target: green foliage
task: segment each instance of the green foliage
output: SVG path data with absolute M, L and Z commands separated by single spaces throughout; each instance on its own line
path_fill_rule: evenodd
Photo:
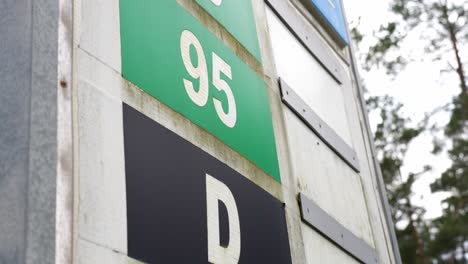
M 352 39 L 356 42 L 354 43 L 359 43 L 363 40 L 364 36 L 362 34 L 358 29 L 357 27 L 353 27 L 351 30 L 351 35 Z
M 431 184 L 431 190 L 434 192 L 447 192 L 451 195 L 443 201 L 445 207 L 444 214 L 433 222 L 434 229 L 436 230 L 434 239 L 431 242 L 431 254 L 436 258 L 443 261 L 443 257 L 451 260 L 455 263 L 467 263 L 466 259 L 456 255 L 457 251 L 466 252 L 468 240 L 468 118 L 467 114 L 468 110 L 468 95 L 463 93 L 454 99 L 451 119 L 445 130 L 446 136 L 452 140 L 452 147 L 447 151 L 452 162 L 451 166 L 443 173 L 441 177 Z
M 378 111 L 380 119 L 374 134 L 374 138 L 378 154 L 380 165 L 385 183 L 390 204 L 392 208 L 392 214 L 396 227 L 396 232 L 400 245 L 400 251 L 405 263 L 426 263 L 425 259 L 429 234 L 429 228 L 423 217 L 425 213 L 425 209 L 411 203 L 411 199 L 414 194 L 412 188 L 417 179 L 422 175 L 431 170 L 431 166 L 425 166 L 420 172 L 407 175 L 401 175 L 401 169 L 404 164 L 405 157 L 408 149 L 412 141 L 420 135 L 424 130 L 422 127 L 412 127 L 410 119 L 402 117 L 401 111 L 402 105 L 395 102 L 393 98 L 388 96 L 381 97 L 372 97 L 367 100 L 367 104 L 371 111 Z
M 375 44 L 370 47 L 363 64 L 365 69 L 383 66 L 389 75 L 394 77 L 409 63 L 416 59 L 402 54 L 407 37 L 412 34 L 425 43 L 425 54 L 417 60 L 445 61 L 447 68 L 441 68 L 441 72 L 455 73 L 459 80 L 461 93 L 445 106 L 428 114 L 421 124 L 412 128 L 406 119 L 400 116 L 401 105 L 395 104 L 391 98 L 372 98 L 368 100 L 369 107 L 380 114 L 380 121 L 374 134 L 383 176 L 387 187 L 390 203 L 393 208 L 397 231 L 403 263 L 467 263 L 468 249 L 468 93 L 466 70 L 468 56 L 463 56 L 461 48 L 468 46 L 468 1 L 430 0 L 391 0 L 390 11 L 394 15 L 393 20 L 382 26 L 374 36 Z M 431 221 L 423 220 L 424 210 L 411 204 L 412 186 L 419 176 L 431 169 L 427 166 L 420 172 L 407 175 L 400 175 L 408 145 L 422 133 L 434 133 L 434 146 L 433 153 L 440 154 L 446 149 L 452 164 L 431 186 L 432 192 L 444 192 L 449 196 L 443 201 L 444 211 L 442 216 Z M 449 111 L 450 120 L 441 134 L 436 126 L 428 127 L 428 120 L 440 110 Z
M 388 74 L 396 74 L 400 69 L 406 65 L 407 61 L 401 56 L 396 56 L 395 58 L 389 59 L 386 58 L 387 54 L 392 50 L 400 48 L 400 44 L 405 37 L 405 35 L 397 31 L 397 23 L 391 22 L 386 25 L 381 27 L 377 36 L 376 37 L 378 41 L 375 45 L 371 46 L 367 55 L 365 58 L 365 66 L 366 70 L 370 70 L 374 65 L 381 65 L 385 67 Z
M 436 234 L 429 245 L 429 250 L 431 257 L 439 263 L 455 263 L 466 264 L 466 258 L 464 261 L 458 253 L 452 249 L 459 249 L 462 251 L 460 246 L 468 237 L 468 217 L 454 214 L 446 214 L 443 216 L 433 221 L 433 228 L 437 230 Z
M 420 255 L 418 255 L 419 247 L 417 242 L 414 238 L 414 231 L 409 224 L 406 228 L 396 231 L 396 234 L 399 240 L 400 249 L 400 253 L 404 263 L 415 263 L 422 264 L 421 261 Z M 430 234 L 429 229 L 425 226 L 420 232 L 421 240 L 425 241 L 429 241 Z
M 456 136 L 457 134 L 468 133 L 466 129 L 468 126 L 467 121 L 468 123 L 468 94 L 461 94 L 454 99 L 453 106 L 452 115 L 450 120 L 445 131 L 448 136 Z
M 426 59 L 436 60 L 440 60 L 444 59 L 450 68 L 456 68 L 449 63 L 453 57 L 453 45 L 454 41 L 460 46 L 467 44 L 468 40 L 468 22 L 467 15 L 468 13 L 466 4 L 461 4 L 454 1 L 424 0 L 393 0 L 390 6 L 390 10 L 394 15 L 393 20 L 382 26 L 376 34 L 377 42 L 369 48 L 365 62 L 365 67 L 369 69 L 375 66 L 382 66 L 386 68 L 388 74 L 395 75 L 399 73 L 413 58 L 405 58 L 399 55 L 405 39 L 410 34 L 418 34 L 418 38 L 425 41 Z M 460 64 L 455 67 L 460 69 Z
M 393 98 L 388 96 L 368 98 L 367 104 L 371 111 L 378 112 L 380 120 L 376 127 L 374 137 L 381 169 L 386 186 L 393 217 L 396 227 L 396 232 L 399 242 L 401 255 L 404 263 L 457 263 L 464 263 L 460 253 L 455 253 L 463 250 L 463 244 L 468 241 L 468 132 L 468 126 L 464 95 L 460 95 L 453 104 L 451 110 L 454 114 L 450 122 L 455 125 L 446 127 L 446 135 L 452 139 L 452 146 L 448 153 L 453 165 L 437 179 L 431 186 L 433 192 L 443 191 L 451 194 L 444 202 L 446 208 L 442 217 L 431 221 L 424 219 L 425 209 L 410 203 L 414 194 L 412 188 L 419 177 L 430 171 L 432 166 L 427 165 L 419 172 L 401 176 L 401 169 L 404 164 L 406 154 L 412 141 L 424 132 L 431 131 L 423 121 L 421 125 L 414 126 L 408 118 L 404 118 L 401 113 L 402 105 L 395 102 Z

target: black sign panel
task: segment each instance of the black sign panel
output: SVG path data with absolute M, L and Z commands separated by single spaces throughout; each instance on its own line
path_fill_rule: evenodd
M 128 256 L 149 263 L 196 263 L 251 263 L 286 264 L 291 263 L 290 252 L 284 209 L 282 203 L 222 162 L 125 104 L 123 105 L 124 127 L 127 206 L 128 238 Z

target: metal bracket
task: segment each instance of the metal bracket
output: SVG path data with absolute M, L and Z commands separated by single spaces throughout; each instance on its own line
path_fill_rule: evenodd
M 363 240 L 359 238 L 329 215 L 316 204 L 302 193 L 299 193 L 299 200 L 302 220 L 305 222 L 333 243 L 342 249 L 347 253 L 359 261 L 366 264 L 374 264 L 378 262 L 377 252 Z
M 339 135 L 316 114 L 295 92 L 294 90 L 287 85 L 285 81 L 280 78 L 279 83 L 283 102 L 300 118 L 305 122 L 320 139 L 324 141 L 326 145 L 330 147 L 336 154 L 354 170 L 359 173 L 360 169 L 359 161 L 355 152 Z

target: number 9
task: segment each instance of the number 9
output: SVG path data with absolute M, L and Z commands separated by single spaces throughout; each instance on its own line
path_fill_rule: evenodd
M 205 106 L 208 100 L 209 81 L 208 76 L 208 72 L 206 60 L 204 52 L 202 47 L 199 41 L 193 33 L 185 29 L 182 33 L 180 42 L 182 59 L 188 73 L 195 79 L 199 79 L 199 88 L 197 93 L 192 82 L 184 78 L 183 80 L 185 87 L 187 93 L 192 101 L 197 105 L 201 107 Z M 198 65 L 196 66 L 193 65 L 190 55 L 190 48 L 192 45 L 195 49 L 198 57 Z

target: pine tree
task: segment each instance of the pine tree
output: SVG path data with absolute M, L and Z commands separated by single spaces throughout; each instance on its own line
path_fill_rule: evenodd
M 451 263 L 468 263 L 468 257 L 467 253 L 468 247 L 468 114 L 468 94 L 462 92 L 458 97 L 454 99 L 451 119 L 445 130 L 446 136 L 451 139 L 452 145 L 448 152 L 451 160 L 453 164 L 430 186 L 433 192 L 446 191 L 451 195 L 443 201 L 445 207 L 443 215 L 434 221 L 434 225 L 436 232 L 435 237 L 432 242 L 431 249 L 432 255 L 442 262 Z
M 467 77 L 468 54 L 463 53 L 467 52 L 468 40 L 468 0 L 455 1 L 439 0 L 392 0 L 390 10 L 394 15 L 393 20 L 380 28 L 376 35 L 377 41 L 369 50 L 365 58 L 365 69 L 383 66 L 389 75 L 395 76 L 410 62 L 416 60 L 424 60 L 428 62 L 443 62 L 445 66 L 439 70 L 443 73 L 450 73 L 449 78 L 453 76 L 458 79 L 460 87 L 460 93 L 448 104 L 433 113 L 443 110 L 449 113 L 450 121 L 443 130 L 445 139 L 434 140 L 435 144 L 435 152 L 440 152 L 443 146 L 447 146 L 448 154 L 453 164 L 431 185 L 432 192 L 445 192 L 449 194 L 448 198 L 443 201 L 444 211 L 442 216 L 432 221 L 430 234 L 427 238 L 428 243 L 427 252 L 432 263 L 468 263 L 468 113 L 468 100 Z M 425 43 L 424 58 L 417 58 L 410 54 L 402 55 L 402 50 L 406 40 L 411 34 L 415 35 Z M 405 263 L 416 263 L 416 258 L 405 253 L 406 249 L 418 243 L 417 238 L 413 241 L 402 239 L 400 234 L 399 240 L 403 258 Z M 428 114 L 424 123 L 427 124 L 432 115 Z M 383 166 L 382 170 L 389 169 Z
M 381 27 L 377 35 L 378 40 L 376 44 L 371 47 L 366 58 L 366 64 L 367 68 L 382 65 L 387 69 L 388 73 L 397 74 L 410 60 L 415 58 L 405 58 L 401 55 L 401 47 L 404 43 L 404 40 L 411 34 L 418 34 L 419 39 L 425 40 L 425 56 L 430 56 L 431 61 L 438 61 L 442 60 L 446 62 L 448 68 L 442 70 L 445 72 L 455 72 L 459 79 L 462 92 L 467 94 L 467 83 L 465 67 L 468 58 L 461 55 L 461 48 L 468 44 L 468 1 L 464 0 L 460 1 L 436 0 L 392 0 L 390 8 L 392 13 L 395 15 L 394 20 Z
M 409 145 L 424 129 L 417 127 L 411 127 L 409 119 L 402 117 L 401 111 L 402 105 L 394 102 L 393 98 L 386 96 L 383 97 L 372 97 L 367 100 L 367 104 L 371 111 L 378 111 L 380 119 L 375 132 L 374 137 L 381 169 L 386 186 L 389 202 L 392 208 L 392 215 L 400 248 L 400 252 L 404 263 L 416 263 L 423 264 L 428 263 L 427 252 L 429 233 L 429 229 L 427 224 L 423 217 L 425 212 L 423 208 L 412 203 L 412 198 L 415 194 L 412 190 L 413 185 L 418 178 L 430 170 L 430 166 L 425 166 L 420 172 L 402 176 L 401 171 Z

